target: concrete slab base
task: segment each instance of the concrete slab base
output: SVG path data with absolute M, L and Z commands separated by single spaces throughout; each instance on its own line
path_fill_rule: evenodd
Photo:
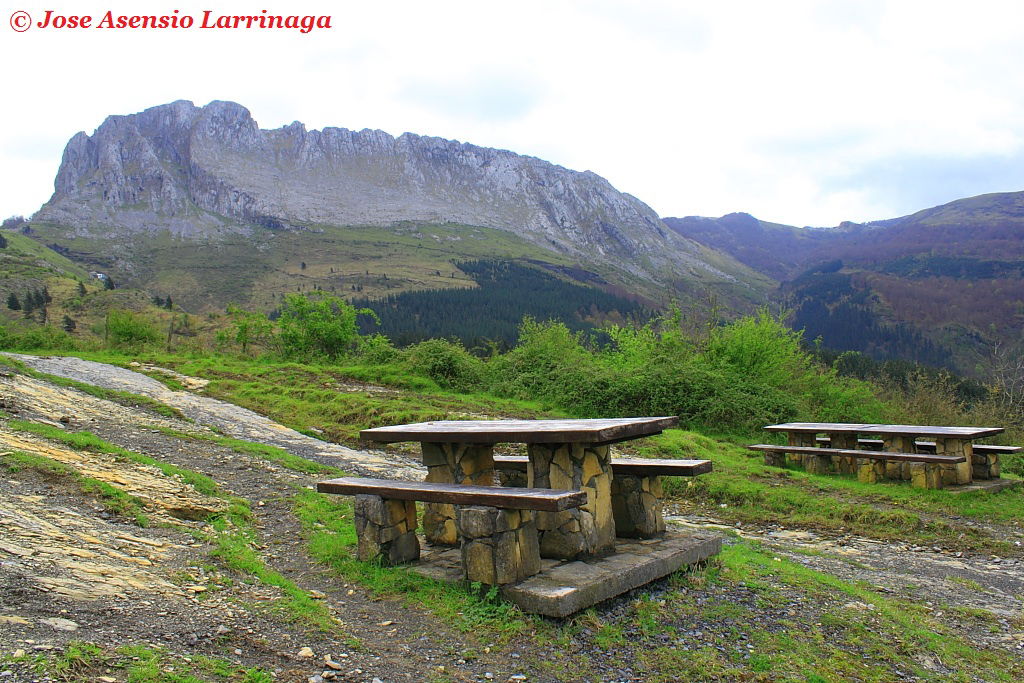
M 962 485 L 952 486 L 944 486 L 943 490 L 953 493 L 962 493 L 976 491 L 995 492 L 1001 490 L 1018 487 L 1024 484 L 1024 480 L 1014 479 L 1000 478 L 998 479 L 980 480 L 975 480 L 971 483 Z
M 720 552 L 722 537 L 712 534 L 670 531 L 658 539 L 616 539 L 616 553 L 602 558 L 579 561 L 542 559 L 542 572 L 521 583 L 502 589 L 501 596 L 519 606 L 524 612 L 556 617 L 564 617 L 667 575 L 684 566 L 698 562 Z M 419 562 L 409 565 L 411 570 L 428 577 L 449 582 L 461 582 L 460 555 L 458 548 L 424 546 Z

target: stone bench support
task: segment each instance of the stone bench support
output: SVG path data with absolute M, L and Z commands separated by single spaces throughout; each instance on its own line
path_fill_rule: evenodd
M 965 462 L 953 464 L 942 464 L 942 479 L 944 485 L 956 485 L 972 483 L 973 477 L 973 449 L 970 440 L 951 438 L 936 438 L 936 454 L 955 456 L 962 456 L 966 458 Z
M 916 488 L 938 489 L 943 488 L 942 465 L 931 463 L 922 463 L 913 462 L 905 464 L 912 486 Z
M 609 446 L 578 443 L 558 443 L 554 444 L 528 444 L 530 466 L 528 470 L 528 487 L 579 490 L 587 492 L 587 503 L 578 508 L 557 512 L 538 512 L 536 521 L 542 557 L 565 559 L 603 555 L 613 552 L 616 530 L 611 501 L 611 488 L 612 476 Z
M 856 434 L 841 433 L 830 433 L 830 447 L 840 449 L 857 449 L 858 446 Z M 831 458 L 833 467 L 837 473 L 846 474 L 855 474 L 857 471 L 857 464 L 855 458 L 848 456 L 833 456 Z
M 440 443 L 422 442 L 423 463 L 427 466 L 426 482 L 464 484 L 483 486 L 492 486 L 495 480 L 492 444 L 450 443 Z M 459 541 L 456 527 L 454 506 L 447 503 L 426 503 L 423 520 L 424 536 L 428 543 L 439 545 L 457 545 Z
M 896 452 L 911 453 L 919 453 L 915 438 L 911 435 L 894 434 L 886 435 L 882 441 L 883 450 Z M 896 461 L 886 461 L 886 478 L 893 480 L 912 480 L 912 467 L 913 463 Z
M 614 477 L 611 488 L 612 504 L 616 535 L 623 537 L 642 538 L 651 538 L 662 534 L 666 528 L 663 516 L 662 502 L 664 495 L 660 476 L 643 476 L 619 474 Z
M 357 558 L 363 561 L 370 561 L 380 558 L 383 563 L 391 565 L 414 561 L 419 558 L 420 546 L 415 532 L 417 524 L 415 502 L 410 500 L 401 500 L 389 499 L 374 495 L 355 495 L 354 518 L 358 541 Z
M 857 475 L 858 481 L 866 483 L 875 483 L 885 478 L 886 468 L 886 461 L 864 458 L 856 458 L 857 468 Z
M 462 539 L 461 552 L 463 570 L 467 580 L 488 585 L 504 585 L 517 583 L 540 572 L 541 563 L 537 531 L 534 513 L 528 510 L 503 509 L 485 506 L 473 506 L 455 505 L 456 526 Z
M 978 453 L 976 449 L 972 452 L 972 471 L 973 479 L 997 479 L 1001 477 L 1000 458 L 999 453 Z

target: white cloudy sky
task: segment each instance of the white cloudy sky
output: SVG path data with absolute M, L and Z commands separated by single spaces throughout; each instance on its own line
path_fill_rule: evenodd
M 764 219 L 801 225 L 893 217 L 957 198 L 986 192 L 1024 190 L 1024 2 L 855 0 L 830 2 L 546 0 L 407 1 L 215 0 L 208 3 L 5 0 L 0 46 L 5 94 L 0 132 L 0 215 L 32 214 L 49 196 L 65 142 L 78 130 L 92 131 L 111 113 L 125 114 L 178 99 L 236 101 L 248 107 L 263 128 L 274 128 L 300 119 L 309 127 L 379 128 L 396 135 L 408 131 L 509 149 L 605 176 L 619 189 L 638 196 L 663 216 L 710 215 L 744 210 Z M 7 17 L 19 9 L 39 20 L 46 8 L 62 13 L 168 13 L 175 9 L 199 17 L 205 8 L 224 14 L 276 13 L 331 14 L 334 28 L 303 35 L 288 31 L 11 31 Z

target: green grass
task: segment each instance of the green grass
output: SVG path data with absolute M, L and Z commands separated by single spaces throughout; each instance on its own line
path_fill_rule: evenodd
M 214 434 L 191 432 L 186 432 L 159 426 L 149 426 L 149 428 L 179 439 L 211 442 L 234 450 L 240 453 L 253 456 L 279 465 L 290 470 L 310 474 L 330 474 L 343 477 L 344 472 L 338 468 L 307 460 L 278 447 Z
M 483 594 L 478 590 L 428 579 L 401 567 L 385 567 L 376 563 L 360 562 L 353 556 L 356 540 L 352 516 L 352 506 L 347 497 L 330 496 L 305 490 L 295 494 L 292 509 L 302 524 L 310 554 L 318 561 L 330 566 L 342 578 L 362 585 L 377 595 L 400 597 L 408 603 L 420 605 L 430 610 L 442 620 L 463 632 L 503 643 L 516 635 L 542 628 L 541 622 L 523 614 L 514 606 L 497 598 L 492 591 Z
M 442 391 L 433 381 L 390 366 L 360 367 L 339 367 L 308 364 L 273 362 L 226 357 L 210 358 L 189 358 L 148 355 L 147 359 L 186 374 L 211 380 L 204 393 L 250 409 L 300 431 L 316 428 L 330 441 L 357 444 L 359 429 L 395 424 L 480 415 L 518 415 L 528 417 L 552 416 L 538 404 L 477 395 L 465 395 Z M 340 390 L 340 386 L 354 381 L 382 384 L 400 390 L 375 393 Z
M 25 655 L 17 658 L 0 656 L 0 661 L 17 661 L 29 663 L 39 676 L 47 676 L 64 681 L 93 681 L 104 675 L 135 683 L 201 683 L 212 680 L 237 681 L 244 683 L 270 683 L 276 679 L 269 672 L 258 667 L 248 668 L 237 665 L 225 659 L 193 654 L 186 659 L 180 655 L 174 655 L 164 649 L 152 645 L 134 644 L 112 648 L 85 641 L 71 641 L 61 649 L 49 654 Z

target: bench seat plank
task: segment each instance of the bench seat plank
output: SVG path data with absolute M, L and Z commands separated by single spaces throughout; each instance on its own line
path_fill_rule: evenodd
M 868 459 L 949 464 L 961 463 L 966 461 L 965 456 L 952 456 L 915 453 L 901 453 L 895 452 L 824 448 L 800 446 L 790 446 L 767 444 L 759 444 L 746 447 L 751 450 L 816 455 L 844 456 L 862 459 Z
M 1007 446 L 984 444 L 973 444 L 973 452 L 977 454 L 1014 454 L 1019 452 L 1024 449 L 1018 446 Z M 866 446 L 879 447 L 883 446 L 883 440 L 879 439 L 867 439 L 863 438 L 858 440 L 858 444 Z M 935 441 L 918 441 L 915 445 L 919 448 L 935 451 L 936 445 Z M 831 442 L 830 437 L 817 437 L 816 442 L 826 444 Z
M 347 477 L 317 482 L 317 492 L 348 495 L 367 494 L 392 499 L 463 505 L 479 505 L 510 509 L 524 509 L 551 512 L 563 511 L 586 504 L 588 495 L 583 491 L 530 488 L 510 488 L 439 483 Z
M 712 462 L 708 460 L 681 460 L 659 459 L 621 458 L 612 458 L 611 463 L 613 475 L 654 476 L 695 476 L 712 471 Z M 528 456 L 504 456 L 494 455 L 495 469 L 526 471 L 528 463 Z

